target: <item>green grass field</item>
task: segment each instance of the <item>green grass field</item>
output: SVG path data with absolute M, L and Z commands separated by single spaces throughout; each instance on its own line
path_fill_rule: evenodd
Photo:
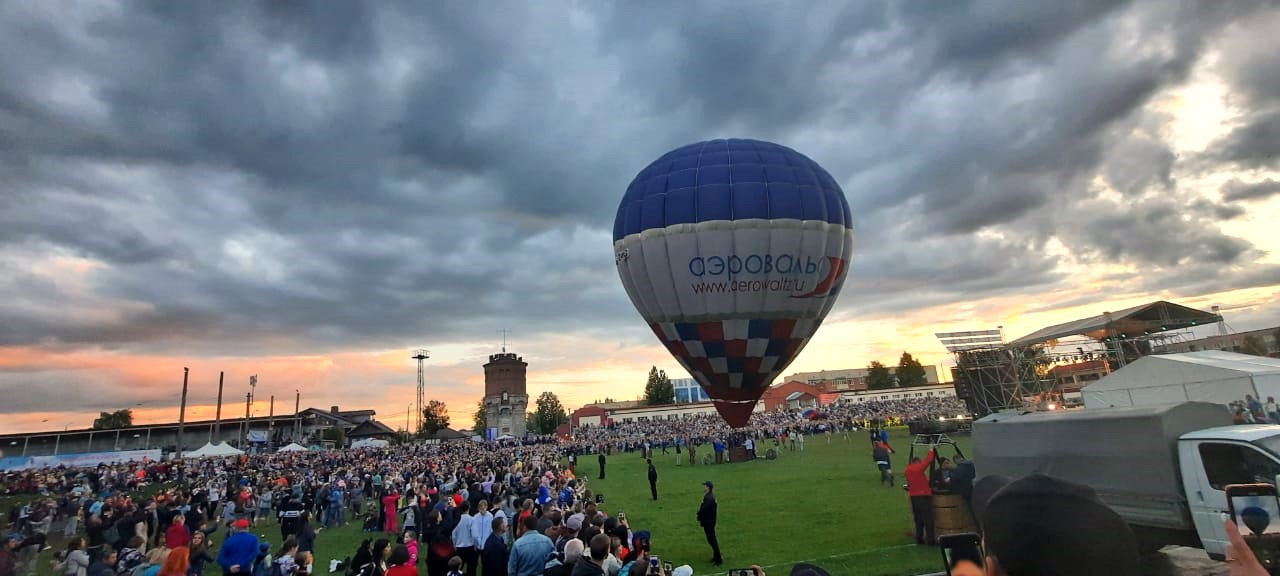
M 653 531 L 654 552 L 677 565 L 688 562 L 699 575 L 725 572 L 727 568 L 757 564 L 785 574 L 795 562 L 809 561 L 840 575 L 897 575 L 936 572 L 941 565 L 938 549 L 915 546 L 907 497 L 901 486 L 910 440 L 904 429 L 890 440 L 898 452 L 894 465 L 898 485 L 890 489 L 879 484 L 879 473 L 870 459 L 866 434 L 856 432 L 847 443 L 837 434 L 829 446 L 823 436 L 809 437 L 804 453 L 781 450 L 779 459 L 708 466 L 676 466 L 674 453 L 654 456 L 660 474 L 658 503 L 650 499 L 644 463 L 638 454 L 615 455 L 609 462 L 605 481 L 594 479 L 598 469 L 593 457 L 585 458 L 581 470 L 592 476 L 591 488 L 606 495 L 607 512 L 625 511 L 633 528 Z M 719 504 L 718 534 L 726 564 L 719 569 L 708 563 L 711 554 L 694 516 L 703 496 L 702 481 L 714 481 Z M 956 439 L 965 454 L 970 455 L 969 437 Z
M 651 501 L 644 462 L 639 453 L 615 454 L 608 459 L 607 478 L 599 481 L 596 460 L 592 455 L 582 458 L 578 474 L 589 478 L 592 489 L 606 496 L 605 510 L 612 516 L 624 510 L 633 529 L 653 532 L 653 553 L 676 565 L 690 564 L 697 575 L 722 574 L 729 569 L 758 564 L 774 575 L 787 574 L 793 564 L 803 561 L 819 564 L 836 576 L 911 575 L 940 571 L 941 563 L 937 548 L 915 546 L 907 497 L 901 486 L 910 440 L 904 429 L 894 433 L 892 443 L 898 451 L 894 463 L 897 485 L 890 489 L 879 484 L 879 473 L 871 461 L 866 433 L 855 433 L 847 443 L 837 434 L 829 446 L 823 436 L 809 437 L 804 453 L 781 450 L 778 460 L 691 467 L 675 465 L 675 452 L 654 455 L 659 472 L 659 502 Z M 695 516 L 703 495 L 702 481 L 714 481 L 719 503 L 718 534 L 726 564 L 718 569 L 709 563 L 711 554 Z M 351 556 L 360 540 L 367 536 L 355 525 L 323 531 L 317 539 L 317 574 L 326 574 L 330 560 Z M 257 528 L 274 546 L 279 544 L 279 530 L 273 525 Z M 47 565 L 53 552 L 42 553 L 40 575 L 52 575 Z M 966 455 L 972 456 L 968 437 L 960 437 L 956 440 Z M 210 576 L 221 574 L 215 564 L 205 572 Z M 226 534 L 220 531 L 213 539 L 220 544 Z

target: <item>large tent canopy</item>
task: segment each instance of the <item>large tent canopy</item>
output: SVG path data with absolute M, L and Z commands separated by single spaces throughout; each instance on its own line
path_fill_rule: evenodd
M 244 452 L 223 442 L 218 444 L 207 443 L 199 449 L 189 452 L 183 454 L 184 457 L 191 458 L 214 457 L 222 457 L 239 455 L 244 454 Z
M 307 450 L 306 448 L 296 443 L 291 443 L 287 445 L 278 449 L 278 451 L 283 452 L 302 452 Z
M 1263 401 L 1269 396 L 1280 398 L 1280 359 L 1211 350 L 1176 354 L 1146 356 L 1082 389 L 1086 408 L 1096 408 L 1166 404 L 1190 401 L 1199 401 L 1223 404 L 1245 400 L 1246 394 Z
M 1144 334 L 1183 329 L 1199 325 L 1211 324 L 1220 320 L 1218 315 L 1165 301 L 1158 301 L 1135 307 L 1047 327 L 1010 342 L 1009 346 L 1016 347 L 1040 344 L 1072 336 L 1085 336 L 1099 341 L 1109 337 L 1130 338 Z
M 389 442 L 385 440 L 373 438 L 363 438 L 352 443 L 350 448 L 385 448 L 389 446 Z

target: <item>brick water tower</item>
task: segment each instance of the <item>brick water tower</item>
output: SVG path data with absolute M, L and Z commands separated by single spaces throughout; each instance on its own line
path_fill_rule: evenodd
M 484 403 L 487 426 L 493 431 L 489 434 L 477 430 L 476 434 L 484 434 L 487 438 L 508 435 L 522 439 L 526 431 L 525 415 L 528 404 L 528 397 L 526 391 L 526 375 L 527 363 L 515 354 L 506 352 L 505 345 L 502 353 L 490 355 L 489 362 L 484 365 L 485 375 L 485 392 Z

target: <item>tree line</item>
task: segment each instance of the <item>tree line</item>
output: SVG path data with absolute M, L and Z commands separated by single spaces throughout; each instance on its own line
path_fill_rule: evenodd
M 905 387 L 922 386 L 927 384 L 926 371 L 921 363 L 909 353 L 904 351 L 895 370 L 891 371 L 889 367 L 878 361 L 873 361 L 868 365 L 867 384 L 868 390 L 879 390 L 898 387 Z

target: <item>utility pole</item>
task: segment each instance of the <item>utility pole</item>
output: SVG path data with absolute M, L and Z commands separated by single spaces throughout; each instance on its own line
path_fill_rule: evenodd
M 246 405 L 243 431 L 241 441 L 241 450 L 246 450 L 250 419 L 250 409 L 252 401 L 252 393 L 246 393 Z
M 185 409 L 188 391 L 188 382 L 189 368 L 184 367 L 184 377 L 181 397 L 177 445 L 176 455 L 177 459 L 181 460 L 183 451 L 185 421 Z
M 300 391 L 295 388 L 295 402 L 294 425 L 294 441 L 296 442 L 301 433 L 301 422 L 299 417 L 300 413 Z
M 274 404 L 274 395 L 270 395 L 268 429 L 268 438 L 267 445 L 268 451 L 269 453 L 273 443 Z
M 424 361 L 429 358 L 429 352 L 424 349 L 418 349 L 412 358 L 416 360 L 418 369 L 417 380 L 416 402 L 417 416 L 416 420 L 418 433 L 423 427 L 425 403 L 424 398 L 425 382 Z M 409 432 L 408 425 L 406 421 L 406 436 Z
M 222 407 L 224 376 L 224 372 L 220 370 L 217 399 L 217 403 L 214 427 L 210 435 L 209 442 L 210 444 L 214 443 L 215 439 L 220 439 L 220 424 Z

